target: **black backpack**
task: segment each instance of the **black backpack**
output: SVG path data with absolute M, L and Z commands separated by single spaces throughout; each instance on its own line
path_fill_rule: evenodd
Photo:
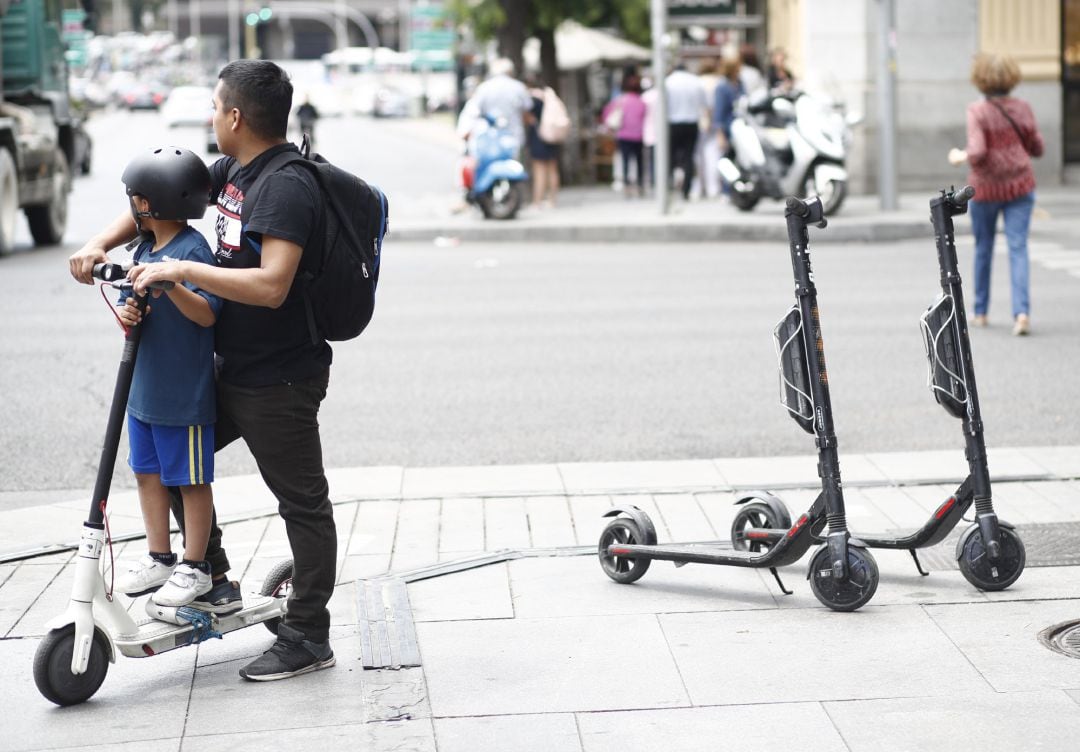
M 272 157 L 246 193 L 241 217 L 242 229 L 246 225 L 266 178 L 289 164 L 300 164 L 315 177 L 323 203 L 322 219 L 320 225 L 322 240 L 318 247 L 306 248 L 297 275 L 301 283 L 313 344 L 322 339 L 337 341 L 352 339 L 361 333 L 371 320 L 378 280 L 383 238 L 388 230 L 388 200 L 380 190 L 348 172 L 336 167 L 317 154 L 310 157 L 288 150 Z M 231 179 L 240 168 L 236 164 L 230 172 Z

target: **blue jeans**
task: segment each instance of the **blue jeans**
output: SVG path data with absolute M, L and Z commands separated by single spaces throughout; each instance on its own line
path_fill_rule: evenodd
M 1010 201 L 970 201 L 969 207 L 975 243 L 975 258 L 974 269 L 975 277 L 974 314 L 986 316 L 989 306 L 991 270 L 997 218 L 1000 212 L 1004 217 L 1004 228 L 1009 254 L 1012 306 L 1013 317 L 1022 314 L 1029 315 L 1029 264 L 1027 243 L 1031 216 L 1036 196 L 1034 191 Z

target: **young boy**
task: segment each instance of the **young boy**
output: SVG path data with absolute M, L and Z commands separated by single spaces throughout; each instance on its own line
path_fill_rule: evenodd
M 133 298 L 126 291 L 119 301 L 119 315 L 125 326 L 144 326 L 128 404 L 129 464 L 136 477 L 149 552 L 116 579 L 116 588 L 132 597 L 154 591 L 152 598 L 157 605 L 173 607 L 185 606 L 211 590 L 211 568 L 205 557 L 211 524 L 215 410 L 213 361 L 214 353 L 213 329 L 222 300 L 190 285 L 177 285 L 163 294 L 155 292 L 141 321 Z M 141 240 L 133 259 L 137 265 L 182 260 L 215 264 L 213 253 L 200 233 L 188 225 L 186 220 L 202 218 L 207 206 L 211 182 L 208 168 L 196 154 L 176 147 L 161 147 L 135 158 L 123 172 L 123 180 Z M 170 499 L 166 486 L 181 487 L 186 525 L 184 558 L 178 563 L 170 543 Z

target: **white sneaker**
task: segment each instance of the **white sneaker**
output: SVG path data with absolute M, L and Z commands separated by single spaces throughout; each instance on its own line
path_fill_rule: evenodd
M 136 597 L 154 591 L 168 581 L 173 572 L 175 565 L 169 566 L 160 562 L 147 554 L 129 564 L 127 571 L 118 575 L 115 582 L 114 589 L 131 597 Z
M 188 605 L 198 597 L 208 592 L 212 589 L 211 575 L 187 564 L 180 563 L 176 567 L 168 581 L 151 597 L 154 603 L 160 606 L 177 607 Z

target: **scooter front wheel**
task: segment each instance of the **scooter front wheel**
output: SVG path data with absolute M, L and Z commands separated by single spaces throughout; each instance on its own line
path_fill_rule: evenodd
M 485 218 L 494 219 L 513 219 L 520 207 L 522 200 L 520 182 L 503 179 L 495 182 L 488 191 L 478 197 L 478 201 Z
M 260 594 L 267 597 L 287 598 L 292 591 L 293 565 L 292 559 L 278 563 L 266 576 Z M 272 633 L 276 635 L 281 618 L 276 617 L 263 622 L 264 626 Z
M 39 645 L 34 657 L 33 672 L 35 682 L 43 697 L 60 706 L 67 706 L 82 703 L 94 695 L 104 681 L 109 665 L 107 638 L 100 629 L 95 627 L 88 664 L 83 674 L 77 676 L 71 672 L 71 663 L 75 641 L 75 624 L 70 624 L 58 629 L 51 630 Z
M 846 612 L 856 610 L 867 603 L 874 596 L 879 580 L 879 574 L 875 559 L 868 550 L 849 544 L 847 548 L 847 579 L 839 580 L 833 577 L 832 564 L 827 544 L 819 547 L 811 559 L 809 577 L 812 591 L 821 603 L 836 611 Z
M 598 547 L 598 551 L 601 567 L 612 580 L 622 584 L 629 584 L 641 578 L 651 566 L 651 559 L 612 555 L 608 553 L 608 546 L 615 544 L 633 545 L 638 544 L 655 544 L 656 541 L 646 541 L 640 528 L 634 520 L 626 517 L 620 517 L 611 521 L 605 528 L 601 535 Z
M 1001 546 L 1001 554 L 995 563 L 990 560 L 978 526 L 976 523 L 960 539 L 957 552 L 959 568 L 964 577 L 973 585 L 982 591 L 998 591 L 1006 589 L 1016 581 L 1023 571 L 1026 561 L 1026 551 L 1023 542 L 1014 529 L 999 525 L 999 538 Z

